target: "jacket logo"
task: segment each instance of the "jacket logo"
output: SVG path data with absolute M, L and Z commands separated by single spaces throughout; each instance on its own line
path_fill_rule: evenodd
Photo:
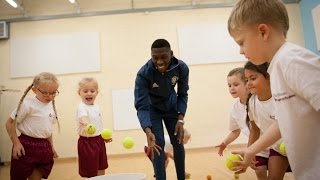
M 153 83 L 152 88 L 158 88 L 160 86 L 156 83 Z
M 179 78 L 177 76 L 173 76 L 171 79 L 172 86 L 173 85 L 175 85 Z

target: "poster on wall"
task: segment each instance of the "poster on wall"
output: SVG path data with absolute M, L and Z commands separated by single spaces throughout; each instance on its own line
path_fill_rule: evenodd
M 223 63 L 244 61 L 246 60 L 244 56 L 240 54 L 240 48 L 228 33 L 227 24 L 191 24 L 187 25 L 181 25 L 177 27 L 179 47 L 180 57 L 183 60 L 189 65 L 200 64 Z
M 31 77 L 38 73 L 46 71 L 58 74 L 67 74 L 89 72 L 96 72 L 100 71 L 100 36 L 98 32 L 83 32 L 79 33 L 62 34 L 38 36 L 32 37 L 23 37 L 11 38 L 10 43 L 10 72 L 12 78 L 27 77 Z
M 125 130 L 140 129 L 141 127 L 138 119 L 136 110 L 134 106 L 134 90 L 132 89 L 115 89 L 113 90 L 112 91 L 112 100 L 113 116 L 114 130 Z
M 319 5 L 315 7 L 312 11 L 313 22 L 315 33 L 316 38 L 317 46 L 318 51 L 320 51 L 320 3 Z

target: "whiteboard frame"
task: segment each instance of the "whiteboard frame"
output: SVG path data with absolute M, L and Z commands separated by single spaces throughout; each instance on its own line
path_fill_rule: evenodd
M 232 62 L 246 61 L 245 57 L 240 54 L 240 48 L 231 37 L 228 32 L 227 28 L 227 24 L 191 24 L 189 25 L 182 25 L 177 27 L 179 45 L 180 59 L 184 60 L 188 65 L 217 63 Z
M 10 43 L 10 54 L 11 58 L 10 65 L 10 73 L 12 78 L 27 77 L 33 76 L 44 71 L 56 74 L 64 74 L 88 72 L 95 72 L 100 71 L 100 38 L 98 32 L 89 32 L 87 33 L 79 33 L 59 35 L 52 35 L 40 37 L 16 38 L 11 38 Z

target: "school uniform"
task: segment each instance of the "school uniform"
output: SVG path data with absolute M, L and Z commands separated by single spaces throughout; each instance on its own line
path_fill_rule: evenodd
M 247 114 L 246 105 L 245 105 L 241 103 L 239 97 L 233 105 L 231 109 L 230 115 L 229 130 L 232 131 L 239 129 L 241 130 L 241 134 L 242 133 L 247 137 L 249 137 L 250 131 L 246 123 Z M 262 166 L 267 165 L 269 154 L 269 148 L 259 152 L 256 156 L 256 161 L 258 161 L 256 165 L 257 166 Z
M 294 175 L 296 179 L 303 180 L 320 179 L 320 173 L 319 169 L 320 161 L 320 142 L 319 138 L 320 120 L 320 57 L 308 50 L 292 43 L 287 42 L 282 45 L 273 58 L 270 64 L 268 71 L 271 77 L 270 81 L 272 94 L 275 100 L 276 109 L 276 113 L 275 113 L 286 149 L 287 155 Z
M 86 105 L 85 103 L 81 102 L 78 107 L 77 114 L 77 121 L 79 138 L 78 141 L 78 156 L 79 172 L 80 176 L 85 177 L 92 177 L 97 176 L 98 170 L 103 170 L 108 168 L 108 163 L 105 143 L 103 138 L 101 136 L 101 132 L 103 127 L 102 124 L 100 109 L 98 105 Z M 91 123 L 95 125 L 96 129 L 95 133 L 91 135 L 87 134 L 83 128 L 80 124 L 80 120 L 82 116 L 87 116 Z
M 17 128 L 21 134 L 18 138 L 23 146 L 25 151 L 25 155 L 22 155 L 19 159 L 15 159 L 11 158 L 11 163 L 10 172 L 11 180 L 26 180 L 32 173 L 34 169 L 38 169 L 43 176 L 42 178 L 47 179 L 52 169 L 54 163 L 52 146 L 48 139 L 52 134 L 53 128 L 53 124 L 56 123 L 56 116 L 53 109 L 52 103 L 44 103 L 40 101 L 35 97 L 24 98 L 17 115 L 17 110 L 13 111 L 10 116 L 17 123 Z

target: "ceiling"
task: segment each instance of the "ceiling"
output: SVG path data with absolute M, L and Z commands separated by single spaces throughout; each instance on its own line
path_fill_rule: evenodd
M 189 9 L 206 8 L 229 7 L 233 6 L 237 0 L 76 0 L 76 3 L 72 4 L 67 0 L 15 0 L 19 6 L 16 8 L 11 7 L 5 0 L 0 0 L 0 21 L 14 22 L 23 21 L 41 20 L 73 17 L 86 16 L 117 14 L 139 12 L 144 12 Z M 299 3 L 301 0 L 284 0 L 285 3 Z

